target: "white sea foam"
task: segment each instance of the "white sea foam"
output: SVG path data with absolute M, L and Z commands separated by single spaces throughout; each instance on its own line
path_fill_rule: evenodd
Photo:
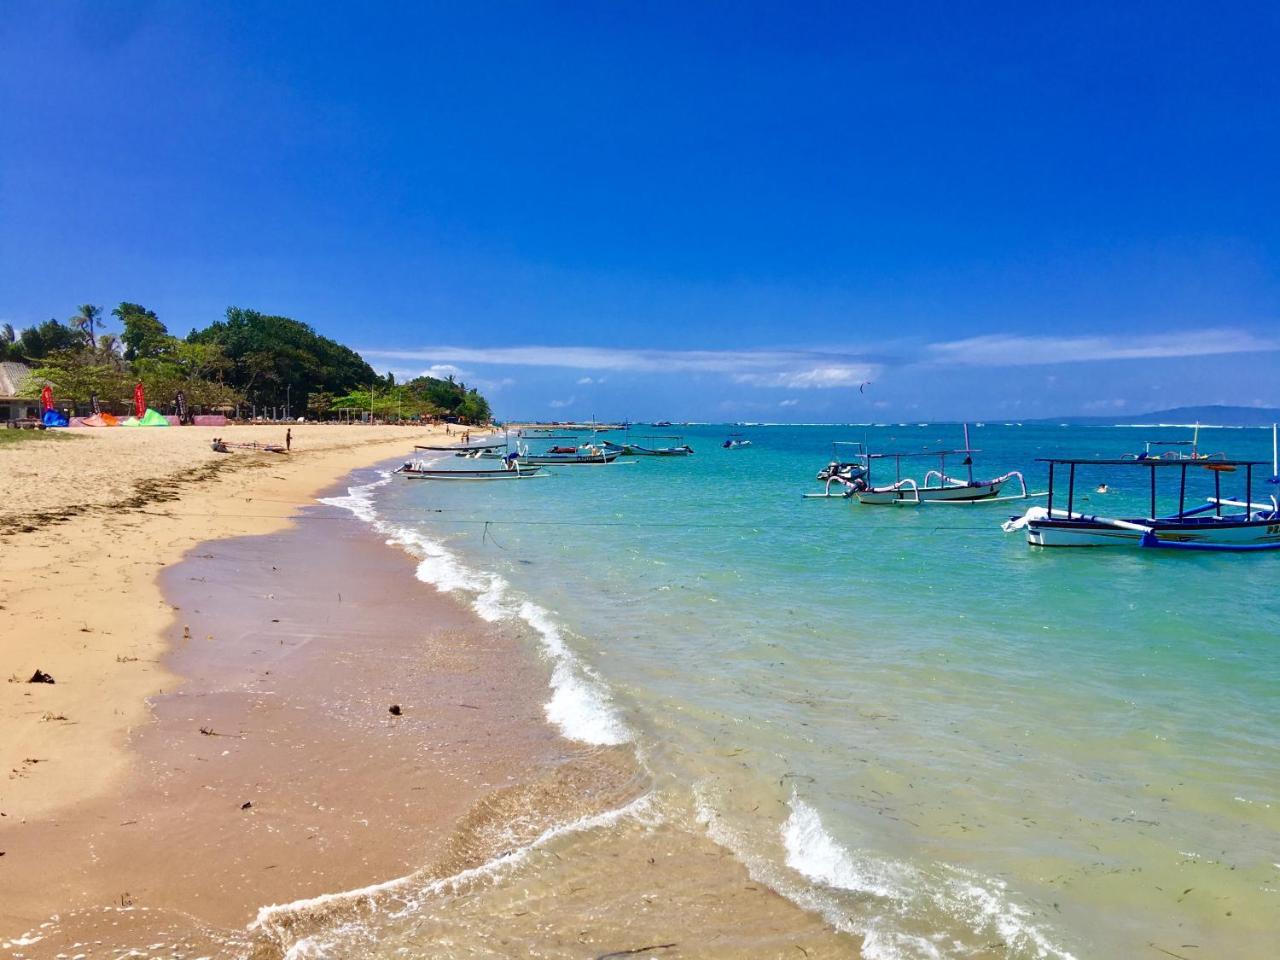
M 746 866 L 753 879 L 767 885 L 805 909 L 818 913 L 837 930 L 863 937 L 862 955 L 870 960 L 933 960 L 969 956 L 996 934 L 1007 944 L 1009 956 L 1042 960 L 1075 960 L 1071 953 L 1055 944 L 1035 923 L 1029 911 L 1012 901 L 1003 883 L 943 864 L 927 870 L 881 856 L 853 854 L 827 830 L 817 810 L 794 793 L 789 801 L 790 812 L 779 832 L 788 871 L 777 866 L 776 860 L 716 810 L 709 788 L 699 784 L 694 791 L 698 817 L 711 839 L 732 852 Z M 867 904 L 861 910 L 857 899 Z
M 576 658 L 565 644 L 561 631 L 548 612 L 537 604 L 526 601 L 520 605 L 519 616 L 540 635 L 545 655 L 553 662 L 551 683 L 554 695 L 544 708 L 548 719 L 572 739 L 597 745 L 615 745 L 630 741 L 631 736 L 612 701 L 604 681 L 589 667 Z
M 573 653 L 565 642 L 562 631 L 549 611 L 533 602 L 512 596 L 510 584 L 496 573 L 471 569 L 440 542 L 413 527 L 395 525 L 379 517 L 374 501 L 374 492 L 394 478 L 385 472 L 380 480 L 349 488 L 348 495 L 321 499 L 320 503 L 345 509 L 387 537 L 387 543 L 401 548 L 419 560 L 415 577 L 442 592 L 464 591 L 473 595 L 471 606 L 475 613 L 488 622 L 522 620 L 539 636 L 543 655 L 552 663 L 551 698 L 544 707 L 548 720 L 570 739 L 594 745 L 617 745 L 632 739 L 603 679 Z
M 511 872 L 538 850 L 557 839 L 571 834 L 610 827 L 627 818 L 640 819 L 647 823 L 657 823 L 658 817 L 652 795 L 646 794 L 619 808 L 588 816 L 546 829 L 530 843 L 507 852 L 480 865 L 443 878 L 423 882 L 417 873 L 352 890 L 321 895 L 288 903 L 261 907 L 254 920 L 247 928 L 249 932 L 259 931 L 272 935 L 283 944 L 289 935 L 285 919 L 296 912 L 323 911 L 338 905 L 355 905 L 363 902 L 376 911 L 376 897 L 381 894 L 398 893 L 403 904 L 391 917 L 410 914 L 422 908 L 426 902 L 443 893 L 457 893 L 477 881 L 494 879 Z M 358 924 L 345 924 L 325 934 L 315 934 L 299 939 L 288 948 L 284 960 L 317 960 L 328 956 L 344 932 L 361 930 Z
M 901 892 L 882 866 L 869 861 L 859 862 L 825 830 L 817 811 L 794 795 L 790 802 L 791 813 L 781 829 L 787 865 L 809 879 L 832 887 L 889 898 L 898 896 Z
M 880 858 L 856 857 L 827 831 L 817 810 L 793 794 L 789 802 L 791 812 L 781 831 L 787 865 L 812 881 L 855 893 L 869 893 L 892 901 L 901 915 L 922 907 L 921 898 L 944 915 L 960 921 L 978 936 L 993 931 L 1020 956 L 1059 960 L 1075 960 L 1069 952 L 1057 946 L 1036 925 L 1030 912 L 1010 898 L 1005 882 L 948 865 L 939 865 L 936 874 Z M 901 931 L 890 931 L 879 921 L 868 928 L 864 954 L 869 957 L 941 957 L 940 943 Z

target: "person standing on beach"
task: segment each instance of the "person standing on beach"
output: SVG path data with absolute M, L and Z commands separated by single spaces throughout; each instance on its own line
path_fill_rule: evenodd
M 291 428 L 287 428 L 286 433 L 286 451 L 291 450 Z

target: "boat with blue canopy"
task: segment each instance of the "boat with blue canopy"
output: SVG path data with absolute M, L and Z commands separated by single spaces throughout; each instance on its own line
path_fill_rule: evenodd
M 1263 461 L 1228 459 L 1094 459 L 1052 458 L 1042 460 L 1049 468 L 1048 504 L 1002 524 L 1006 532 L 1025 529 L 1028 545 L 1044 547 L 1117 546 L 1197 551 L 1267 551 L 1280 549 L 1280 474 L 1276 448 L 1276 431 L 1273 426 L 1273 457 L 1271 477 L 1261 486 L 1267 464 Z M 1112 518 L 1078 511 L 1078 471 L 1116 468 L 1148 472 L 1147 515 Z M 1177 511 L 1161 513 L 1159 509 L 1161 481 L 1177 485 Z M 1194 488 L 1203 485 L 1212 477 L 1212 495 L 1202 498 Z M 1223 492 L 1224 482 L 1241 484 L 1235 497 Z M 1164 496 L 1172 496 L 1166 484 Z M 1268 484 L 1273 492 L 1262 492 Z

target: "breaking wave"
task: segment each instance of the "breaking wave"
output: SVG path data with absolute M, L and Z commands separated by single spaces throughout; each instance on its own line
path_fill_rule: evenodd
M 472 611 L 489 623 L 521 621 L 537 634 L 543 656 L 551 663 L 551 699 L 543 706 L 546 717 L 566 738 L 591 745 L 610 746 L 633 740 L 603 679 L 572 652 L 550 611 L 514 593 L 507 581 L 496 573 L 476 570 L 466 565 L 442 544 L 415 527 L 395 525 L 379 515 L 375 503 L 375 491 L 393 481 L 391 473 L 383 470 L 380 480 L 349 487 L 346 495 L 319 499 L 319 503 L 347 510 L 417 560 L 416 578 L 444 593 L 459 592 L 470 594 Z

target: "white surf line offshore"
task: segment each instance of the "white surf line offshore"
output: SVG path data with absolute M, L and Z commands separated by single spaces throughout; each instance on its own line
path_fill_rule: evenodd
M 653 794 L 646 794 L 621 807 L 548 828 L 528 844 L 509 851 L 484 863 L 449 876 L 429 881 L 415 890 L 412 885 L 422 880 L 421 871 L 356 889 L 320 895 L 283 904 L 262 906 L 246 931 L 270 935 L 280 942 L 289 938 L 289 930 L 278 921 L 291 914 L 331 907 L 335 904 L 357 904 L 364 901 L 376 909 L 376 897 L 402 891 L 404 906 L 396 911 L 398 915 L 415 910 L 431 897 L 448 892 L 455 893 L 476 881 L 497 879 L 525 862 L 535 852 L 558 839 L 573 834 L 610 827 L 627 818 L 646 819 L 655 815 Z M 316 949 L 318 934 L 296 942 L 286 953 L 286 959 L 306 955 L 295 951 Z
M 380 517 L 374 504 L 374 492 L 395 479 L 389 471 L 381 471 L 381 479 L 367 484 L 349 487 L 347 495 L 320 499 L 319 503 L 347 510 L 418 561 L 416 578 L 443 593 L 459 591 L 473 594 L 472 611 L 488 622 L 521 620 L 539 636 L 542 653 L 552 663 L 551 698 L 543 707 L 547 718 L 566 738 L 595 746 L 613 746 L 634 740 L 612 699 L 605 680 L 572 653 L 550 611 L 533 602 L 512 596 L 510 585 L 501 575 L 470 569 L 440 543 L 413 527 L 393 525 Z
M 951 932 L 939 931 L 931 935 L 909 929 L 909 921 L 923 909 L 936 910 L 980 936 L 996 933 L 1021 956 L 1047 960 L 1077 960 L 1071 952 L 1056 944 L 1032 922 L 1029 912 L 1009 898 L 1005 884 L 955 867 L 939 865 L 940 876 L 931 876 L 908 864 L 883 858 L 855 856 L 827 830 L 818 811 L 793 792 L 788 802 L 789 814 L 779 832 L 789 876 L 770 858 L 756 851 L 719 815 L 703 784 L 694 788 L 697 814 L 709 837 L 746 865 L 750 876 L 801 907 L 818 914 L 839 931 L 863 937 L 862 955 L 870 960 L 942 960 L 946 957 L 967 955 L 973 946 L 962 946 Z M 852 916 L 847 903 L 840 899 L 839 892 L 876 900 L 865 917 Z M 797 883 L 796 874 L 808 883 Z

